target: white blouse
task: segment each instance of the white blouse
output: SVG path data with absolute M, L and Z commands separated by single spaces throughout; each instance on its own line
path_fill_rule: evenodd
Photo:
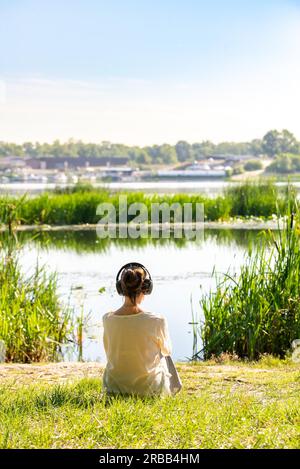
M 116 394 L 135 394 L 143 396 L 157 394 L 171 394 L 169 379 L 171 375 L 168 370 L 165 359 L 160 355 L 170 355 L 172 351 L 172 346 L 168 330 L 167 321 L 163 316 L 145 312 L 128 315 L 118 315 L 108 312 L 102 316 L 104 329 L 103 338 L 104 349 L 106 353 L 107 361 L 103 377 L 103 387 L 105 392 Z

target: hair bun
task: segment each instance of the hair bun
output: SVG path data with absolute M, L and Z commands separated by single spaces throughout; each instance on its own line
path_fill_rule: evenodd
M 140 271 L 131 269 L 129 268 L 124 271 L 122 276 L 121 281 L 124 286 L 126 290 L 133 290 L 135 291 L 139 289 L 142 285 L 143 279 L 143 275 Z

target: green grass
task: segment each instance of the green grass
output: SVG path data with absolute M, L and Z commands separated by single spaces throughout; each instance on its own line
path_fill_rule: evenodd
M 148 398 L 118 397 L 106 402 L 100 399 L 101 387 L 101 378 L 86 378 L 65 384 L 37 383 L 29 386 L 13 381 L 2 385 L 0 391 L 0 448 L 300 448 L 300 365 L 271 359 L 255 363 L 231 362 L 218 365 L 214 362 L 183 364 L 177 364 L 183 383 L 183 390 L 174 397 Z
M 255 216 L 265 218 L 270 218 L 279 211 L 283 216 L 286 211 L 287 200 L 294 204 L 296 198 L 295 191 L 289 186 L 288 190 L 284 191 L 273 184 L 272 180 L 259 180 L 254 182 L 247 181 L 241 184 L 235 184 L 233 188 L 226 189 L 223 194 L 215 198 L 211 198 L 200 194 L 170 194 L 157 194 L 149 195 L 139 192 L 110 193 L 106 190 L 82 186 L 76 190 L 67 190 L 60 192 L 45 193 L 29 198 L 22 198 L 6 196 L 0 196 L 0 222 L 7 225 L 20 223 L 28 225 L 37 224 L 64 225 L 87 224 L 96 224 L 101 217 L 96 213 L 98 204 L 105 202 L 111 203 L 116 209 L 117 216 L 119 216 L 119 196 L 126 194 L 128 205 L 136 202 L 144 204 L 148 211 L 148 221 L 151 221 L 151 204 L 156 203 L 160 204 L 164 202 L 170 205 L 190 203 L 193 207 L 193 214 L 194 220 L 196 215 L 196 203 L 204 203 L 204 216 L 206 221 L 227 220 L 231 217 L 248 217 Z M 127 221 L 132 220 L 133 216 L 128 215 Z M 171 222 L 173 216 L 171 212 Z

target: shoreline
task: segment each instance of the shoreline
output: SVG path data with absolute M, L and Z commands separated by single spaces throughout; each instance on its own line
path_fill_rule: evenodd
M 130 223 L 126 224 L 110 224 L 104 225 L 110 228 L 119 228 L 139 226 L 146 227 L 150 229 L 160 230 L 169 226 L 171 230 L 183 226 L 188 229 L 234 229 L 259 230 L 265 230 L 269 229 L 274 230 L 283 229 L 284 225 L 284 220 L 269 220 L 251 219 L 247 220 L 238 218 L 228 221 L 206 221 L 198 223 L 185 223 L 184 225 L 180 223 L 155 224 L 149 223 L 144 225 Z M 37 232 L 46 231 L 93 231 L 97 229 L 98 224 L 84 224 L 62 225 L 36 225 L 19 225 L 14 228 L 14 231 L 39 231 Z M 4 232 L 8 231 L 8 227 L 4 225 L 0 225 L 0 232 Z

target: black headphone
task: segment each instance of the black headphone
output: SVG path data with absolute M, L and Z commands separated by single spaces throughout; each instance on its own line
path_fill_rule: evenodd
M 151 293 L 153 289 L 153 282 L 150 274 L 146 267 L 141 264 L 137 262 L 132 262 L 126 264 L 121 267 L 116 277 L 116 288 L 119 295 L 124 295 L 120 278 L 119 278 L 122 271 L 127 268 L 133 268 L 138 267 L 143 269 L 147 278 L 144 279 L 141 287 L 141 291 L 146 295 L 152 294 Z

